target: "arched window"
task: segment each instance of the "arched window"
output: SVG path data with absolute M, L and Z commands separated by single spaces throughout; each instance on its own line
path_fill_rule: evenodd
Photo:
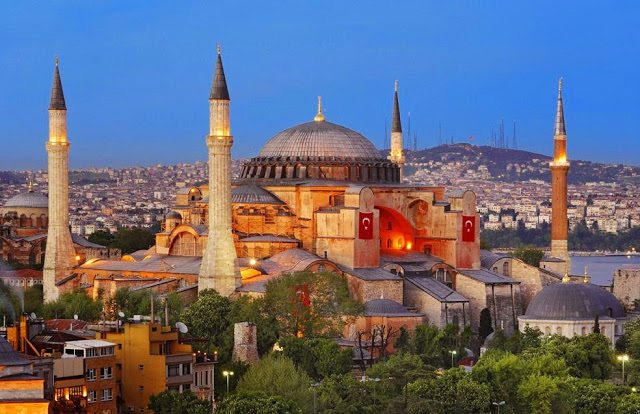
M 26 227 L 27 225 L 27 217 L 25 215 L 21 215 L 20 218 L 19 223 L 19 227 Z
M 393 225 L 392 221 L 388 221 L 388 230 L 393 230 Z
M 202 252 L 200 240 L 199 240 L 192 234 L 188 232 L 182 232 L 177 235 L 172 242 L 169 253 L 170 255 L 193 256 L 201 256 Z
M 601 326 L 600 331 L 601 335 L 606 336 L 606 328 L 605 326 Z
M 399 237 L 397 241 L 397 244 L 398 248 L 403 248 L 404 246 L 404 239 L 401 237 Z
M 452 319 L 452 323 L 455 325 L 459 325 L 459 319 L 458 315 L 454 315 Z
M 262 248 L 260 246 L 256 246 L 254 249 L 254 254 L 256 259 L 261 259 L 262 257 Z
M 30 253 L 29 258 L 29 264 L 32 265 L 36 265 L 36 254 L 34 253 Z
M 387 248 L 392 248 L 392 239 L 388 238 L 390 239 L 387 239 Z
M 546 335 L 550 335 L 551 331 L 551 328 L 548 326 L 546 326 L 545 329 L 545 333 Z
M 556 326 L 556 334 L 558 335 L 562 335 L 562 327 L 558 326 L 557 328 Z
M 611 307 L 608 307 L 606 311 L 607 312 L 607 316 L 611 317 L 613 316 L 612 314 L 613 312 Z
M 503 265 L 503 275 L 508 276 L 509 276 L 509 264 L 508 262 L 504 262 Z
M 324 264 L 320 264 L 318 267 L 318 272 L 324 272 L 325 270 L 325 266 Z
M 242 247 L 241 252 L 241 256 L 244 257 L 248 257 L 249 253 L 248 252 L 248 248 L 246 245 Z
M 494 267 L 493 270 L 496 274 L 498 272 L 498 268 L 496 267 Z
M 583 336 L 587 334 L 587 328 L 583 326 L 581 330 L 581 335 L 583 335 Z

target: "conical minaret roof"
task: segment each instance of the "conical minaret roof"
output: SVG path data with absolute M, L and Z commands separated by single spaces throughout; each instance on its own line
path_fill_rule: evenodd
M 58 59 L 56 56 L 56 61 L 53 82 L 49 110 L 67 110 L 63 92 L 62 85 L 59 72 L 58 63 Z
M 215 70 L 212 84 L 210 96 L 209 100 L 230 100 L 229 94 L 223 67 L 220 50 L 220 46 L 218 44 L 217 54 L 217 58 Z
M 562 96 L 562 78 L 560 78 L 558 88 L 558 94 L 557 111 L 555 125 L 554 135 L 566 135 L 565 123 L 564 118 Z
M 402 132 L 402 129 L 400 116 L 398 96 L 397 86 L 398 86 L 397 80 L 395 83 L 394 102 L 392 120 L 392 127 L 391 132 Z

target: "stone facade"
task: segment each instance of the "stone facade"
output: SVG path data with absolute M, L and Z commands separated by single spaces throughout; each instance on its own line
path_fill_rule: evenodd
M 257 328 L 255 324 L 247 322 L 243 322 L 234 324 L 234 345 L 232 357 L 233 361 L 241 361 L 247 363 L 252 363 L 258 360 L 257 337 Z
M 636 310 L 636 301 L 640 299 L 640 267 L 634 268 L 626 268 L 618 269 L 614 272 L 613 279 L 613 288 L 612 292 L 614 295 L 628 311 Z

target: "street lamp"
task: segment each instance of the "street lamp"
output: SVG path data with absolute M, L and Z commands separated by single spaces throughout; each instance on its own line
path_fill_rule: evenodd
M 455 367 L 454 366 L 454 357 L 457 353 L 456 349 L 448 352 L 451 354 L 451 368 Z
M 321 384 L 319 383 L 315 383 L 311 385 L 313 389 L 313 413 L 316 414 L 316 388 Z
M 626 363 L 629 359 L 629 356 L 626 354 L 621 355 L 617 356 L 618 361 L 621 361 L 622 363 L 622 373 L 623 385 L 627 384 L 626 383 L 625 378 L 625 361 Z
M 501 401 L 499 402 L 493 402 L 492 404 L 496 406 L 497 406 L 498 412 L 498 414 L 500 413 L 500 407 L 505 404 L 505 401 Z
M 223 371 L 223 376 L 225 376 L 227 381 L 227 396 L 229 393 L 229 378 L 234 375 L 234 372 L 232 371 Z
M 374 406 L 376 406 L 376 383 L 380 381 L 380 378 L 372 378 L 374 379 L 369 379 L 369 380 L 374 382 L 373 387 L 373 394 Z

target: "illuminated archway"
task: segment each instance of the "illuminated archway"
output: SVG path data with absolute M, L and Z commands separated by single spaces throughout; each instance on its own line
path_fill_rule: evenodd
M 376 206 L 380 212 L 380 224 L 379 237 L 387 242 L 383 243 L 383 248 L 395 250 L 412 249 L 415 243 L 413 228 L 403 215 L 393 209 L 386 207 Z

